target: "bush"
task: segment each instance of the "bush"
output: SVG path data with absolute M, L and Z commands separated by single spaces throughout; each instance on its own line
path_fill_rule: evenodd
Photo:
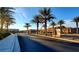
M 1 40 L 6 37 L 10 35 L 10 33 L 8 32 L 0 32 L 0 40 Z

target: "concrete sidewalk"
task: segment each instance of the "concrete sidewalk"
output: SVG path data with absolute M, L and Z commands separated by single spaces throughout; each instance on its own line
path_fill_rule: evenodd
M 20 49 L 19 42 L 17 37 L 18 36 L 13 34 L 7 37 L 2 40 L 0 40 L 0 52 L 20 52 Z

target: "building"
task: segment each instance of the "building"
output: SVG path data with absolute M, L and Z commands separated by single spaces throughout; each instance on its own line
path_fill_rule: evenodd
M 73 28 L 62 26 L 62 34 L 75 34 L 76 32 L 76 28 Z M 47 29 L 47 34 L 50 35 L 55 34 L 55 30 L 56 31 L 55 29 L 61 29 L 60 28 L 60 26 L 56 26 L 54 27 L 56 28 L 54 29 L 51 27 Z M 43 28 L 44 29 L 40 29 L 38 33 L 41 34 L 45 34 L 45 29 Z M 38 32 L 36 31 L 38 30 L 34 29 L 35 30 L 31 29 L 31 33 L 32 33 L 36 34 Z
M 19 29 L 9 29 L 9 31 L 15 33 L 19 32 Z
M 62 34 L 72 34 L 76 33 L 76 28 L 73 28 L 62 26 Z M 55 31 L 52 27 L 47 29 L 47 33 L 51 33 L 50 34 L 54 31 Z M 45 33 L 45 29 L 43 29 L 42 28 L 41 33 Z M 56 29 L 60 29 L 60 27 L 58 26 L 56 27 L 54 28 Z

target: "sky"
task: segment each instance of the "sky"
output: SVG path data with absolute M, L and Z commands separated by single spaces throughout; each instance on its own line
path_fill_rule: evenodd
M 31 20 L 34 18 L 32 17 L 39 14 L 39 10 L 44 7 L 15 7 L 14 13 L 15 12 L 13 15 L 13 16 L 15 19 L 16 24 L 11 25 L 10 28 L 15 29 L 25 30 L 27 28 L 24 28 L 25 23 L 30 23 L 31 25 L 31 29 L 36 29 L 36 24 L 31 23 Z M 64 26 L 65 25 L 67 27 L 76 27 L 75 23 L 73 22 L 72 21 L 75 16 L 79 16 L 79 7 L 51 7 L 51 14 L 52 14 L 57 18 L 52 20 L 56 22 L 56 23 L 60 20 L 64 20 L 65 22 Z M 49 24 L 51 22 L 48 22 L 48 26 Z M 42 24 L 40 27 L 41 29 Z

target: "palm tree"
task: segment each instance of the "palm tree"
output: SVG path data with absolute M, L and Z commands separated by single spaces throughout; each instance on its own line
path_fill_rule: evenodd
M 58 23 L 60 26 L 60 32 L 62 35 L 62 26 L 65 22 L 63 20 L 59 20 Z
M 53 20 L 50 25 L 51 25 L 54 30 L 54 27 L 56 24 Z
M 41 19 L 41 15 L 36 15 L 36 17 L 35 15 L 32 21 L 32 22 L 37 24 L 37 33 L 38 35 L 39 27 L 39 23 L 42 23 Z
M 27 32 L 29 35 L 29 27 L 32 26 L 28 23 L 25 23 L 25 26 L 23 26 L 27 28 Z
M 11 11 L 14 9 L 10 7 L 1 7 L 0 10 L 0 22 L 1 26 L 0 24 L 1 28 L 1 32 L 3 29 L 4 23 L 6 19 L 7 14 L 8 15 L 13 15 L 11 14 L 15 12 Z
M 50 25 L 51 27 L 52 25 L 53 33 L 55 33 L 55 28 L 54 27 L 56 24 L 53 20 Z
M 75 16 L 73 20 L 76 24 L 76 33 L 78 34 L 79 33 L 78 30 L 78 26 L 79 20 L 79 16 L 76 17 Z
M 9 18 L 7 17 L 5 21 L 5 25 L 7 32 L 8 30 L 8 29 L 10 25 L 15 23 L 14 18 Z
M 51 9 L 49 8 L 44 8 L 39 11 L 39 12 L 41 15 L 43 19 L 41 20 L 44 20 L 45 24 L 45 35 L 47 35 L 47 21 L 49 20 L 50 22 L 50 20 L 55 18 L 51 13 Z

